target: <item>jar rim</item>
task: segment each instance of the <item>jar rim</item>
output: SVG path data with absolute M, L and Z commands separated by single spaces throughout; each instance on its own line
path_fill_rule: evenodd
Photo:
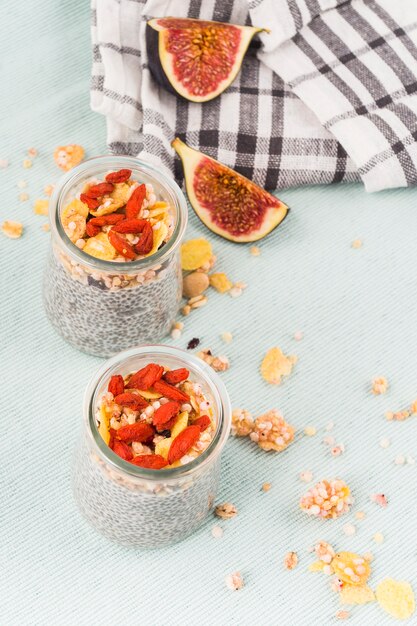
M 181 189 L 174 180 L 160 171 L 152 164 L 127 155 L 103 155 L 89 158 L 67 172 L 61 177 L 55 187 L 49 203 L 49 217 L 52 236 L 57 237 L 64 247 L 67 254 L 92 270 L 106 271 L 110 273 L 127 274 L 154 266 L 157 263 L 161 263 L 176 250 L 181 241 L 185 231 L 188 219 L 188 207 L 186 199 Z M 133 169 L 138 172 L 142 171 L 166 189 L 170 194 L 175 204 L 177 217 L 173 232 L 167 243 L 151 256 L 132 261 L 118 262 L 99 259 L 84 252 L 71 241 L 65 232 L 61 223 L 60 214 L 62 199 L 65 193 L 71 186 L 76 184 L 78 179 L 96 165 L 107 165 L 111 168 L 120 169 L 124 168 Z
M 96 448 L 96 452 L 105 457 L 106 461 L 122 472 L 132 477 L 141 478 L 151 481 L 169 480 L 190 475 L 204 466 L 220 453 L 223 448 L 230 433 L 231 419 L 231 403 L 225 385 L 216 372 L 203 361 L 194 355 L 190 355 L 183 349 L 162 344 L 144 344 L 122 351 L 107 360 L 91 378 L 84 395 L 84 417 L 87 428 Z M 213 395 L 218 405 L 218 417 L 215 435 L 206 450 L 192 461 L 182 466 L 168 469 L 152 469 L 140 467 L 126 461 L 114 453 L 104 441 L 99 433 L 96 421 L 95 408 L 96 393 L 100 384 L 114 367 L 122 364 L 131 357 L 144 355 L 149 354 L 150 358 L 168 356 L 177 358 L 181 366 L 192 365 L 208 384 Z

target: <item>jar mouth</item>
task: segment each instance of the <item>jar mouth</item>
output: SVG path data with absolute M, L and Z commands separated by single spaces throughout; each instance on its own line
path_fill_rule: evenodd
M 105 155 L 87 159 L 62 176 L 55 188 L 49 203 L 49 216 L 52 234 L 60 240 L 69 256 L 70 256 L 81 264 L 95 270 L 105 271 L 111 273 L 129 274 L 160 264 L 177 248 L 184 234 L 188 218 L 188 207 L 184 194 L 174 180 L 157 170 L 155 166 L 130 156 L 119 156 Z M 169 196 L 172 204 L 175 208 L 175 225 L 171 237 L 160 249 L 149 257 L 127 262 L 118 262 L 99 259 L 84 252 L 73 243 L 64 231 L 60 218 L 63 200 L 71 188 L 76 186 L 90 171 L 93 177 L 95 168 L 101 169 L 103 173 L 107 170 L 130 169 L 137 176 L 143 175 L 148 181 L 160 185 Z
M 159 482 L 189 475 L 209 462 L 220 453 L 229 435 L 231 422 L 231 407 L 229 397 L 225 386 L 216 372 L 203 361 L 196 356 L 188 354 L 185 350 L 160 344 L 148 344 L 122 351 L 104 363 L 100 369 L 95 373 L 87 387 L 84 398 L 84 415 L 87 427 L 95 445 L 98 453 L 105 457 L 106 461 L 122 472 L 131 476 Z M 176 360 L 176 367 L 186 367 L 199 374 L 208 386 L 217 406 L 217 420 L 216 431 L 210 444 L 205 451 L 192 461 L 182 466 L 168 469 L 150 469 L 137 466 L 124 460 L 113 452 L 104 441 L 99 433 L 96 421 L 96 410 L 100 384 L 109 380 L 125 362 L 134 357 L 145 357 L 151 361 L 159 361 L 163 364 L 164 357 Z

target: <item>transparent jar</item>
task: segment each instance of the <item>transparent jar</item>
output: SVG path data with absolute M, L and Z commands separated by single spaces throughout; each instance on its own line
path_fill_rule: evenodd
M 159 172 L 153 166 L 130 157 L 118 156 L 103 156 L 87 160 L 64 175 L 56 187 L 50 202 L 51 247 L 44 275 L 43 298 L 46 314 L 55 329 L 65 340 L 78 349 L 97 356 L 109 356 L 139 343 L 156 342 L 169 332 L 178 310 L 182 292 L 182 277 L 179 252 L 187 221 L 187 204 L 183 194 L 175 182 Z M 170 238 L 154 255 L 134 261 L 120 262 L 102 260 L 89 255 L 73 244 L 64 231 L 60 217 L 63 208 L 78 195 L 86 182 L 96 177 L 102 180 L 107 172 L 125 168 L 132 170 L 132 179 L 153 185 L 157 199 L 168 203 L 174 220 L 173 230 Z
M 95 529 L 111 540 L 127 546 L 150 547 L 161 547 L 181 540 L 196 530 L 202 523 L 213 506 L 218 484 L 221 452 L 229 435 L 231 420 L 230 402 L 224 385 L 214 370 L 198 358 L 180 349 L 159 345 L 149 345 L 130 349 L 115 356 L 105 363 L 93 377 L 86 390 L 84 401 L 84 422 L 81 438 L 76 449 L 73 472 L 73 491 L 79 510 Z M 190 372 L 190 380 L 200 384 L 211 405 L 216 423 L 216 429 L 212 441 L 205 451 L 191 462 L 176 468 L 155 470 L 142 468 L 125 461 L 114 453 L 101 438 L 97 428 L 96 413 L 100 400 L 107 389 L 108 381 L 114 373 L 125 375 L 143 367 L 151 361 L 172 369 L 186 367 Z

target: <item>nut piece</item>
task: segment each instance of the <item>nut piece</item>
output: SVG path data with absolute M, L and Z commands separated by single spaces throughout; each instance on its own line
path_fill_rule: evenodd
M 240 572 L 234 572 L 226 577 L 225 580 L 226 586 L 230 589 L 235 591 L 240 589 L 244 587 L 244 582 Z
M 349 488 L 343 480 L 336 479 L 334 480 L 324 480 L 318 483 L 307 492 L 300 500 L 300 508 L 309 515 L 320 517 L 326 519 L 333 519 L 338 517 L 349 511 L 352 501 Z
M 222 504 L 215 507 L 215 515 L 223 519 L 229 519 L 237 515 L 237 509 L 232 503 L 226 502 Z
M 286 570 L 291 570 L 295 568 L 297 566 L 298 562 L 298 557 L 296 553 L 294 552 L 289 552 L 285 555 L 284 560 L 284 566 Z
M 16 239 L 22 236 L 23 230 L 23 226 L 21 223 L 9 220 L 2 223 L 2 230 L 3 234 L 10 238 Z
M 279 452 L 285 449 L 294 439 L 294 428 L 286 422 L 280 413 L 275 408 L 258 417 L 255 421 L 252 433 L 250 435 L 251 440 L 258 444 L 263 450 L 267 451 L 274 450 Z
M 231 433 L 233 436 L 242 437 L 250 435 L 254 427 L 254 421 L 252 416 L 247 410 L 238 408 L 233 410 L 232 415 Z
M 209 284 L 209 279 L 206 273 L 202 272 L 193 272 L 184 277 L 183 283 L 183 293 L 184 297 L 188 298 L 192 298 L 196 296 L 200 295 L 208 288 Z

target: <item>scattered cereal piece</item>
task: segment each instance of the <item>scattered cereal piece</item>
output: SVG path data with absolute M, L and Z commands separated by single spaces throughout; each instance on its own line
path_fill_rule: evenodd
M 387 578 L 379 583 L 376 588 L 376 598 L 380 606 L 390 615 L 397 619 L 408 619 L 414 613 L 415 607 L 415 602 L 413 590 L 410 584 L 404 581 L 397 581 L 391 578 Z
M 357 511 L 355 514 L 355 518 L 358 520 L 362 520 L 365 519 L 366 515 L 363 511 Z
M 252 416 L 247 410 L 238 408 L 233 410 L 232 413 L 231 434 L 238 437 L 242 437 L 250 435 L 254 427 L 254 421 Z
M 378 395 L 385 394 L 388 388 L 388 382 L 386 378 L 384 377 L 378 377 L 373 379 L 372 384 L 372 392 L 374 395 Z
M 334 422 L 333 421 L 329 421 L 326 425 L 325 430 L 328 432 L 332 430 L 333 430 L 334 426 Z
M 313 550 L 320 561 L 326 564 L 330 564 L 335 556 L 335 552 L 332 546 L 327 542 L 323 541 L 319 541 L 313 548 Z
M 369 552 L 364 553 L 363 558 L 368 562 L 372 562 L 374 558 L 373 554 L 372 553 L 368 551 Z
M 348 523 L 343 526 L 343 531 L 346 536 L 352 536 L 356 534 L 356 528 L 353 524 L 349 523 Z
M 261 364 L 261 374 L 265 381 L 271 384 L 280 384 L 282 376 L 288 376 L 291 372 L 294 365 L 297 361 L 297 357 L 284 355 L 280 348 L 274 347 L 267 352 Z
M 22 163 L 22 166 L 26 169 L 27 169 L 31 168 L 33 164 L 32 160 L 28 159 L 24 159 Z
M 275 408 L 258 417 L 255 421 L 252 433 L 250 435 L 251 440 L 258 444 L 263 450 L 268 451 L 273 450 L 279 452 L 284 450 L 294 440 L 294 428 L 286 422 L 280 413 Z
M 344 620 L 350 618 L 350 614 L 349 611 L 343 610 L 338 610 L 335 615 L 335 618 L 340 620 Z
M 385 539 L 383 534 L 380 532 L 376 532 L 373 537 L 374 541 L 378 544 L 382 544 L 383 543 Z
M 8 220 L 2 223 L 2 230 L 3 234 L 10 238 L 14 239 L 21 238 L 23 231 L 23 225 L 19 222 Z
M 46 196 L 50 197 L 52 194 L 54 190 L 54 185 L 50 184 L 49 184 L 44 187 L 44 192 Z
M 74 144 L 69 144 L 69 145 L 57 147 L 54 152 L 54 159 L 57 166 L 65 171 L 67 171 L 71 169 L 77 165 L 83 160 L 84 156 L 84 149 L 80 145 Z
M 333 446 L 335 442 L 335 440 L 333 436 L 328 435 L 323 438 L 323 443 L 330 446 Z
M 338 517 L 349 511 L 352 501 L 349 488 L 343 480 L 337 479 L 333 480 L 324 480 L 318 483 L 307 492 L 300 500 L 300 508 L 309 515 L 320 517 L 326 519 L 332 518 L 333 519 Z
M 225 503 L 216 506 L 215 511 L 215 515 L 223 519 L 229 519 L 236 516 L 238 512 L 236 508 L 233 504 L 229 502 L 225 502 Z
M 38 215 L 47 215 L 48 213 L 49 201 L 45 199 L 37 199 L 34 204 L 34 213 Z
M 42 225 L 42 230 L 45 232 L 49 232 L 50 230 L 50 224 L 48 223 L 46 223 Z
M 308 426 L 304 428 L 304 433 L 305 435 L 310 437 L 316 435 L 317 431 L 315 427 L 313 426 Z
M 217 525 L 212 527 L 211 533 L 214 538 L 220 538 L 222 537 L 224 532 L 222 528 L 219 526 Z
M 244 585 L 244 581 L 240 573 L 241 572 L 235 572 L 232 574 L 228 575 L 225 579 L 226 586 L 230 589 L 235 591 L 238 590 L 242 589 Z
M 415 461 L 414 457 L 410 456 L 407 456 L 406 459 L 407 464 L 412 465 L 416 464 L 415 463 Z
M 197 272 L 195 271 L 185 276 L 183 280 L 183 296 L 187 298 L 192 298 L 200 295 L 204 293 L 209 286 L 209 279 L 206 273 L 202 272 Z
M 389 438 L 387 437 L 382 437 L 379 441 L 379 443 L 380 447 L 385 449 L 389 447 L 391 443 Z
M 300 473 L 300 480 L 307 483 L 312 481 L 313 479 L 313 474 L 312 472 L 308 470 L 309 471 L 304 471 Z
M 362 605 L 371 602 L 375 601 L 375 595 L 371 588 L 366 585 L 367 584 L 361 585 L 344 584 L 341 589 L 339 597 L 342 604 L 353 605 Z
M 0 169 L 4 169 L 8 167 L 9 163 L 10 162 L 6 159 L 0 159 Z
M 331 455 L 336 457 L 340 455 L 344 452 L 344 446 L 342 443 L 331 448 L 330 453 L 331 451 Z
M 32 147 L 27 150 L 27 153 L 30 158 L 35 158 L 38 154 L 38 150 L 36 148 Z
M 404 465 L 404 464 L 406 460 L 404 456 L 402 455 L 397 455 L 394 460 L 394 463 L 397 465 Z
M 220 293 L 224 293 L 228 291 L 233 287 L 233 283 L 229 279 L 225 273 L 214 273 L 210 275 L 209 280 L 210 285 Z
M 29 195 L 25 192 L 23 192 L 19 194 L 18 199 L 23 202 L 27 201 L 29 199 Z
M 383 494 L 371 494 L 370 498 L 372 502 L 374 502 L 384 508 L 387 506 L 388 502 L 387 497 Z
M 229 295 L 233 298 L 239 297 L 242 295 L 243 291 L 242 287 L 234 286 L 228 291 Z
M 351 246 L 352 248 L 357 249 L 361 248 L 363 244 L 361 239 L 356 239 L 352 242 Z
M 193 338 L 188 342 L 187 347 L 187 349 L 194 349 L 199 345 L 200 341 L 200 339 L 198 338 Z
M 179 339 L 181 336 L 181 330 L 177 328 L 173 328 L 171 331 L 170 336 L 171 334 L 171 338 L 175 339 Z
M 182 269 L 188 271 L 196 270 L 205 264 L 209 262 L 212 256 L 212 248 L 210 242 L 203 238 L 197 239 L 189 240 L 182 244 L 181 249 L 181 259 Z
M 181 310 L 182 314 L 185 316 L 189 315 L 191 311 L 191 307 L 187 304 Z
M 296 341 L 300 341 L 302 340 L 304 335 L 302 331 L 298 331 L 294 333 L 294 338 Z
M 284 558 L 284 568 L 287 570 L 292 570 L 297 566 L 298 562 L 298 557 L 296 553 L 292 551 L 286 554 Z
M 228 358 L 224 355 L 220 355 L 216 357 L 212 355 L 211 350 L 205 349 L 198 352 L 197 356 L 209 365 L 216 371 L 224 371 L 230 368 L 230 364 Z
M 19 180 L 17 184 L 17 187 L 21 189 L 23 189 L 27 187 L 27 181 L 23 180 Z
M 342 581 L 351 585 L 364 585 L 370 576 L 371 570 L 369 563 L 364 558 L 357 554 L 350 552 L 338 552 L 335 556 L 331 564 L 335 575 Z
M 226 343 L 228 344 L 232 342 L 233 338 L 233 337 L 232 333 L 228 332 L 223 332 L 221 335 L 221 339 Z
M 272 485 L 271 483 L 263 483 L 262 487 L 262 491 L 267 492 L 271 489 Z
M 257 246 L 251 246 L 250 249 L 250 254 L 255 257 L 260 256 L 261 252 L 261 249 Z
M 311 572 L 315 573 L 318 572 L 322 572 L 325 566 L 324 562 L 320 561 L 316 561 L 308 566 L 308 570 Z

